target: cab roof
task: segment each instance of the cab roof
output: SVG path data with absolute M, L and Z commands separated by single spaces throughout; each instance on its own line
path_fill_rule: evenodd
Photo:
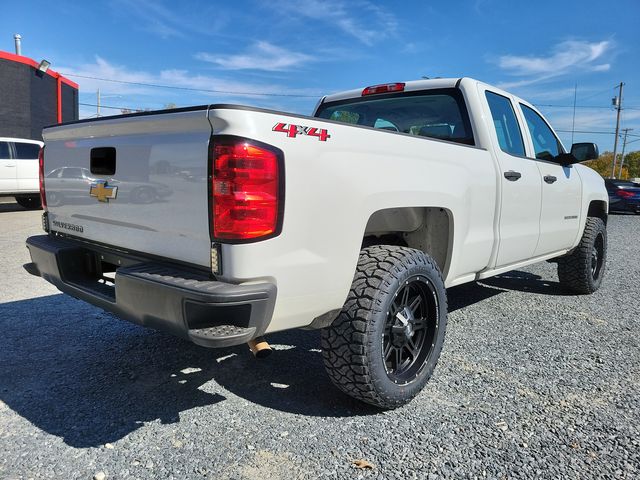
M 427 79 L 408 81 L 405 82 L 404 91 L 416 91 L 428 89 L 445 88 L 454 88 L 461 79 L 462 78 L 435 78 L 433 79 Z M 338 101 L 354 98 L 361 98 L 363 89 L 369 86 L 345 91 L 325 96 L 322 103 Z

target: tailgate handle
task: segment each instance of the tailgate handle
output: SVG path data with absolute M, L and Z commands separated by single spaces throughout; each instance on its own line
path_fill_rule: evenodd
M 100 147 L 96 148 L 92 148 L 90 154 L 90 171 L 92 174 L 105 175 L 114 175 L 116 170 L 116 149 L 113 147 Z

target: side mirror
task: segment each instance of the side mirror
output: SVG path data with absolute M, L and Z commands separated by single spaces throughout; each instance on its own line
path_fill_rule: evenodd
M 576 162 L 573 163 L 596 159 L 599 157 L 599 151 L 598 146 L 594 143 L 576 143 L 572 145 L 570 154 L 575 158 Z

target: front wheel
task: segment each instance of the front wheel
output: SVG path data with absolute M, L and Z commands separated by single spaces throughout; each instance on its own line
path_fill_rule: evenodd
M 433 259 L 419 250 L 394 246 L 374 246 L 362 249 L 350 293 L 343 309 L 332 325 L 322 330 L 321 339 L 324 363 L 331 380 L 340 390 L 357 399 L 382 408 L 396 408 L 407 403 L 422 390 L 433 372 L 444 342 L 447 317 L 446 292 L 441 274 Z
M 581 294 L 587 294 L 595 292 L 601 285 L 605 271 L 607 251 L 607 231 L 603 220 L 597 217 L 587 217 L 584 233 L 579 244 L 571 254 L 558 259 L 558 275 L 560 284 L 568 289 Z

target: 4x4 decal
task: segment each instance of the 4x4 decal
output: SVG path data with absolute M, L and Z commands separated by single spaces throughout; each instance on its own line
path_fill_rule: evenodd
M 326 129 L 319 129 L 315 127 L 310 127 L 306 126 L 289 124 L 283 123 L 277 123 L 272 130 L 278 132 L 286 133 L 288 138 L 296 138 L 297 135 L 303 135 L 317 137 L 319 141 L 327 141 L 327 139 L 331 137 Z

